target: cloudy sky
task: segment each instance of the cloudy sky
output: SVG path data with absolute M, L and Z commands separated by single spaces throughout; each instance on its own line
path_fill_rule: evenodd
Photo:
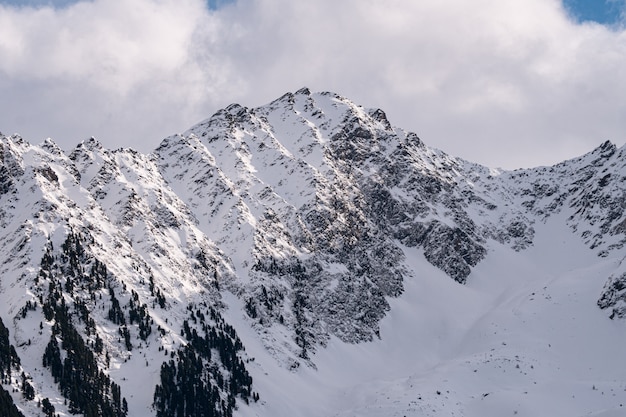
M 19 133 L 33 144 L 51 136 L 64 150 L 93 135 L 110 148 L 130 146 L 147 153 L 155 148 L 163 137 L 183 131 L 233 101 L 253 108 L 306 85 L 313 91 L 334 91 L 367 107 L 382 107 L 393 124 L 415 132 L 428 144 L 473 161 L 495 167 L 514 168 L 550 164 L 584 153 L 608 139 L 620 146 L 626 142 L 626 31 L 624 27 L 624 0 L 540 0 L 212 0 L 26 0 L 0 1 L 0 131 L 5 134 Z

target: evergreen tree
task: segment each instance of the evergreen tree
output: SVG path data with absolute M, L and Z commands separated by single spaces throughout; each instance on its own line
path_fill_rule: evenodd
M 9 331 L 0 318 L 0 377 L 3 378 L 10 376 L 11 368 L 17 368 L 20 364 L 20 360 L 13 346 L 10 342 L 9 335 Z
M 87 261 L 82 241 L 77 234 L 70 233 L 62 247 L 63 251 L 60 256 L 61 264 L 56 264 L 51 254 L 47 252 L 43 260 L 39 276 L 49 281 L 47 297 L 43 303 L 43 309 L 47 320 L 54 320 L 51 337 L 43 356 L 43 365 L 49 369 L 62 394 L 68 401 L 68 410 L 73 414 L 82 414 L 86 417 L 125 417 L 129 411 L 121 394 L 119 387 L 113 382 L 99 369 L 94 353 L 85 342 L 72 321 L 76 316 L 86 324 L 86 334 L 95 333 L 95 323 L 89 316 L 89 310 L 85 301 L 69 293 L 75 312 L 71 313 L 65 300 L 70 289 L 67 285 L 68 279 L 80 280 L 85 276 L 82 265 Z M 91 269 L 91 274 L 98 277 L 97 282 L 92 288 L 102 285 L 107 273 L 103 265 L 94 263 Z M 110 288 L 112 302 L 113 316 L 115 320 L 123 320 L 124 316 L 112 288 Z M 55 411 L 49 400 L 45 399 L 41 405 L 46 415 L 53 416 Z M 93 349 L 100 353 L 103 347 L 101 339 L 97 335 Z M 60 285 L 64 277 L 67 281 L 65 286 Z
M 12 369 L 17 369 L 20 365 L 20 360 L 14 348 L 10 343 L 9 334 L 8 330 L 0 318 L 0 380 L 10 379 Z M 0 384 L 0 416 L 15 417 L 25 417 L 17 408 L 14 403 L 13 399 L 9 393 Z M 26 381 L 26 376 L 22 372 L 23 380 L 22 389 L 25 397 L 29 400 L 31 395 L 34 397 L 34 391 L 31 384 Z M 28 387 L 24 386 L 24 382 L 28 383 Z
M 236 396 L 247 402 L 250 397 L 258 401 L 258 395 L 251 391 L 252 379 L 246 369 L 243 361 L 239 356 L 243 346 L 234 329 L 225 322 L 217 310 L 210 308 L 206 315 L 199 310 L 195 311 L 190 305 L 190 320 L 184 320 L 181 333 L 189 342 L 179 350 L 174 359 L 162 364 L 160 376 L 160 383 L 155 390 L 153 405 L 157 411 L 157 417 L 187 417 L 198 416 L 231 417 L 236 404 Z M 205 323 L 207 315 L 214 323 Z M 202 334 L 196 329 L 196 325 L 201 328 Z M 218 355 L 213 355 L 212 351 L 217 351 Z
M 0 416 L 7 417 L 24 417 L 24 415 L 17 409 L 9 392 L 7 392 L 0 384 Z
M 50 402 L 48 398 L 44 398 L 41 403 L 43 412 L 46 417 L 54 417 L 55 412 L 55 408 Z

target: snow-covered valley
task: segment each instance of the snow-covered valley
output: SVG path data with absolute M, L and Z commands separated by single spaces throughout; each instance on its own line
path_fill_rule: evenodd
M 626 341 L 623 322 L 608 320 L 606 313 L 595 304 L 608 275 L 616 268 L 618 260 L 598 258 L 577 240 L 569 238 L 561 219 L 554 219 L 539 227 L 533 248 L 520 253 L 495 245 L 487 257 L 473 272 L 465 286 L 457 284 L 424 260 L 420 253 L 405 247 L 413 274 L 405 283 L 405 293 L 391 301 L 391 310 L 381 322 L 381 340 L 351 346 L 335 339 L 314 357 L 318 370 L 307 369 L 294 374 L 261 364 L 274 362 L 261 350 L 255 353 L 258 367 L 251 368 L 267 401 L 243 411 L 243 415 L 304 416 L 456 416 L 491 417 L 512 415 L 525 416 L 626 416 L 626 374 L 620 360 Z

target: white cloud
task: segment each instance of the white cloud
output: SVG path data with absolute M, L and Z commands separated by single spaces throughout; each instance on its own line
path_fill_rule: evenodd
M 95 0 L 60 9 L 0 8 L 0 92 L 6 99 L 0 105 L 0 131 L 17 130 L 34 143 L 49 135 L 68 148 L 84 137 L 95 135 L 111 147 L 132 145 L 144 151 L 155 148 L 162 137 L 184 129 L 232 101 L 253 107 L 306 85 L 315 90 L 333 90 L 367 106 L 383 107 L 394 124 L 416 131 L 427 143 L 463 157 L 492 165 L 511 167 L 550 163 L 585 152 L 607 139 L 623 144 L 626 131 L 626 105 L 622 98 L 626 82 L 626 33 L 614 28 L 570 22 L 558 0 L 446 0 L 345 0 L 341 1 L 243 0 L 210 13 L 202 0 Z

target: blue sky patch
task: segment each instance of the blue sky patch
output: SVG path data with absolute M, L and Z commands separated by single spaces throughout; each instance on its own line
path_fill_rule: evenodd
M 595 22 L 607 25 L 614 25 L 623 22 L 624 12 L 626 8 L 626 2 L 623 0 L 563 0 L 564 7 L 576 21 L 581 23 L 586 22 Z
M 230 4 L 235 3 L 236 0 L 207 0 L 208 7 L 212 10 L 216 10 L 226 5 Z

